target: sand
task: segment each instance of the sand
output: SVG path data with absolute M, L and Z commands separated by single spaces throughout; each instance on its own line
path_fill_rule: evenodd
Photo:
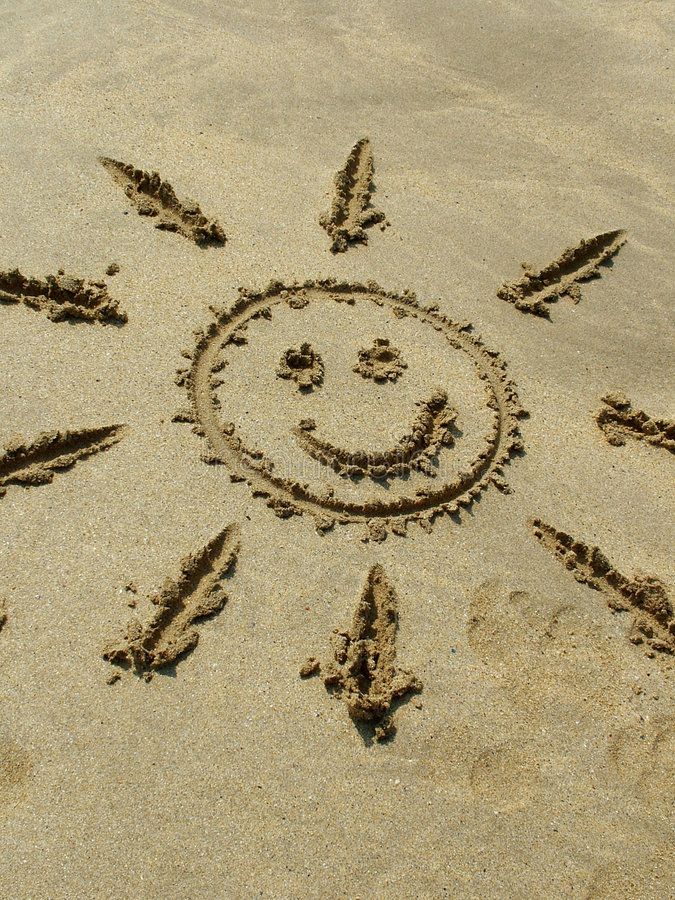
M 672 896 L 675 699 L 673 688 L 673 270 L 668 6 L 660 3 L 509 0 L 495 3 L 216 3 L 209 0 L 53 4 L 7 3 L 0 25 L 2 215 L 0 219 L 0 751 L 1 895 L 20 898 L 421 897 L 665 898 Z

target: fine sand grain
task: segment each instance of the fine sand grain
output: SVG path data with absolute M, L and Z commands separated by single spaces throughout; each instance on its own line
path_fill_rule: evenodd
M 1 896 L 28 900 L 212 898 L 670 898 L 673 882 L 675 747 L 673 509 L 673 219 L 668 177 L 672 155 L 671 9 L 664 2 L 519 0 L 395 3 L 168 0 L 51 3 L 7 0 L 0 21 L 1 216 L 0 221 L 0 750 Z

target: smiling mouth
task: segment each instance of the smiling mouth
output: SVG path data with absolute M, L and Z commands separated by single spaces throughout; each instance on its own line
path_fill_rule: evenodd
M 429 400 L 418 403 L 420 411 L 408 432 L 392 447 L 386 451 L 347 450 L 322 440 L 311 433 L 316 427 L 314 420 L 303 420 L 293 431 L 299 446 L 312 458 L 331 468 L 341 476 L 355 478 L 366 476 L 376 479 L 384 479 L 408 475 L 413 471 L 419 471 L 430 477 L 436 476 L 435 462 L 442 447 L 452 446 L 454 442 L 453 429 L 457 416 L 457 411 L 449 406 L 446 392 L 438 391 L 433 394 Z

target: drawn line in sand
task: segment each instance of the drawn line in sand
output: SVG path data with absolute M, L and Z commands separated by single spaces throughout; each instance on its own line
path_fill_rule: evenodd
M 136 208 L 139 215 L 153 218 L 157 229 L 178 233 L 199 245 L 224 244 L 226 240 L 224 230 L 216 220 L 209 220 L 202 212 L 198 204 L 193 201 L 179 201 L 170 183 L 162 180 L 158 173 L 149 173 L 108 157 L 99 157 L 99 161 L 119 185 L 123 188 L 126 195 Z
M 34 309 L 44 312 L 54 322 L 70 319 L 94 322 L 124 324 L 127 320 L 127 314 L 119 309 L 118 302 L 110 297 L 104 282 L 98 281 L 90 281 L 65 275 L 61 269 L 57 275 L 49 275 L 44 279 L 23 276 L 18 269 L 0 273 L 0 303 L 22 303 Z
M 398 625 L 398 599 L 381 566 L 376 564 L 370 571 L 360 600 L 355 610 L 351 630 L 343 632 L 335 629 L 331 637 L 334 660 L 322 665 L 312 656 L 299 671 L 302 678 L 320 674 L 326 688 L 345 703 L 352 719 L 370 726 L 376 739 L 381 742 L 395 732 L 392 708 L 396 701 L 402 700 L 407 694 L 422 691 L 422 684 L 416 676 L 395 666 L 396 652 L 395 642 Z
M 206 329 L 195 332 L 196 349 L 182 352 L 190 361 L 189 369 L 178 369 L 177 380 L 187 391 L 190 407 L 175 414 L 173 421 L 191 423 L 195 433 L 206 440 L 208 447 L 205 462 L 226 464 L 232 480 L 248 482 L 254 496 L 263 498 L 279 518 L 306 514 L 312 516 L 319 532 L 325 532 L 337 524 L 360 523 L 365 526 L 364 540 L 384 540 L 389 532 L 405 535 L 408 522 L 416 521 L 428 531 L 437 516 L 444 514 L 457 517 L 462 508 L 467 508 L 491 485 L 508 494 L 510 488 L 504 478 L 504 468 L 511 459 L 523 451 L 519 420 L 526 415 L 518 400 L 515 386 L 506 373 L 506 365 L 497 352 L 486 348 L 480 338 L 470 332 L 468 323 L 456 323 L 438 312 L 437 307 L 422 307 L 412 292 L 398 294 L 384 291 L 372 281 L 365 285 L 328 279 L 288 285 L 273 281 L 263 292 L 240 291 L 240 295 L 230 309 L 212 310 L 215 318 Z M 452 349 L 467 353 L 485 390 L 487 408 L 493 419 L 482 446 L 463 470 L 434 488 L 403 496 L 347 500 L 274 472 L 273 464 L 258 451 L 245 446 L 234 423 L 221 421 L 218 391 L 223 363 L 221 354 L 233 333 L 240 333 L 252 319 L 271 316 L 275 306 L 283 303 L 295 307 L 300 300 L 303 307 L 312 302 L 370 302 L 380 307 L 389 307 L 394 314 L 410 316 L 441 334 Z M 447 434 L 452 413 L 447 411 L 434 422 L 433 434 Z M 312 431 L 312 420 L 302 422 Z
M 330 467 L 341 476 L 351 478 L 367 476 L 378 480 L 407 475 L 414 469 L 432 477 L 436 475 L 434 463 L 442 446 L 451 447 L 454 442 L 452 430 L 458 413 L 449 406 L 447 394 L 438 391 L 427 401 L 416 404 L 422 409 L 409 430 L 392 448 L 380 452 L 367 450 L 347 451 L 319 439 L 311 433 L 316 426 L 313 420 L 304 420 L 293 432 L 298 443 L 309 456 Z
M 385 213 L 369 205 L 373 188 L 374 162 L 369 140 L 363 137 L 353 147 L 343 168 L 336 173 L 334 180 L 334 195 L 330 211 L 319 219 L 320 224 L 327 232 L 332 242 L 330 248 L 332 252 L 343 252 L 347 250 L 350 243 L 367 243 L 368 237 L 365 228 L 385 221 Z
M 520 311 L 550 318 L 549 305 L 566 296 L 576 304 L 581 298 L 579 283 L 600 277 L 600 265 L 615 255 L 627 240 L 625 231 L 618 230 L 603 233 L 581 241 L 578 245 L 568 248 L 553 262 L 538 271 L 523 263 L 525 273 L 519 281 L 505 283 L 497 292 L 498 297 L 515 305 Z
M 3 628 L 7 621 L 7 607 L 6 602 L 4 598 L 0 597 L 0 632 Z
M 603 432 L 608 443 L 614 446 L 624 446 L 627 437 L 640 440 L 675 453 L 675 422 L 661 419 L 653 419 L 641 410 L 633 408 L 628 397 L 622 394 L 608 394 L 601 398 L 605 405 L 596 413 L 595 420 L 598 426 Z
M 571 573 L 577 581 L 607 595 L 607 604 L 613 612 L 631 612 L 634 616 L 629 638 L 635 644 L 645 643 L 649 646 L 648 655 L 653 656 L 655 651 L 671 654 L 675 652 L 675 621 L 672 604 L 665 585 L 654 576 L 637 574 L 631 579 L 616 570 L 598 547 L 582 543 L 564 532 L 557 530 L 535 518 L 531 523 L 534 535 L 547 550 L 556 556 Z
M 132 668 L 149 681 L 154 671 L 175 663 L 197 647 L 199 634 L 193 625 L 220 612 L 229 600 L 221 582 L 232 573 L 239 551 L 239 529 L 237 525 L 229 525 L 200 550 L 181 561 L 179 575 L 175 580 L 167 579 L 160 591 L 149 598 L 157 609 L 145 625 L 133 618 L 128 625 L 124 638 L 107 646 L 103 652 L 103 658 L 125 668 Z
M 102 427 L 68 431 L 43 432 L 32 444 L 24 443 L 22 437 L 17 437 L 0 452 L 0 497 L 4 496 L 9 485 L 19 485 L 28 487 L 50 483 L 53 479 L 55 473 L 69 468 L 82 459 L 109 448 L 118 442 L 126 431 L 126 426 L 118 425 L 102 426 Z

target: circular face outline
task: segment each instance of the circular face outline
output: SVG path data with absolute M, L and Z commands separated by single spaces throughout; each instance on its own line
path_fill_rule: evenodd
M 508 493 L 509 489 L 503 477 L 503 466 L 523 449 L 518 419 L 526 415 L 519 403 L 515 387 L 506 374 L 506 365 L 497 352 L 486 348 L 481 339 L 472 333 L 470 323 L 457 323 L 438 312 L 438 306 L 421 306 L 412 292 L 398 294 L 386 291 L 373 282 L 362 284 L 326 279 L 286 285 L 273 280 L 263 292 L 251 292 L 240 289 L 238 298 L 230 309 L 211 309 L 215 317 L 206 330 L 195 331 L 196 349 L 182 354 L 191 360 L 190 368 L 178 370 L 177 383 L 187 388 L 190 408 L 175 415 L 173 420 L 192 423 L 194 432 L 206 439 L 210 451 L 202 456 L 204 462 L 227 465 L 232 481 L 247 481 L 254 496 L 265 498 L 269 507 L 281 518 L 307 513 L 312 516 L 319 531 L 326 531 L 336 523 L 364 523 L 367 527 L 366 536 L 381 541 L 389 531 L 404 535 L 408 521 L 417 521 L 427 527 L 439 513 L 456 514 L 460 508 L 470 506 L 475 498 L 491 484 Z M 487 392 L 486 406 L 494 411 L 494 421 L 484 447 L 466 469 L 437 489 L 417 492 L 414 496 L 383 500 L 348 501 L 335 497 L 330 489 L 323 493 L 313 492 L 308 485 L 275 474 L 270 463 L 261 452 L 244 447 L 233 423 L 222 423 L 219 417 L 220 401 L 216 391 L 222 383 L 219 373 L 225 364 L 219 354 L 228 344 L 245 344 L 247 324 L 252 320 L 271 317 L 271 307 L 283 303 L 300 309 L 312 301 L 349 302 L 368 300 L 381 307 L 388 306 L 396 317 L 410 316 L 432 327 L 444 336 L 452 348 L 468 353 Z

